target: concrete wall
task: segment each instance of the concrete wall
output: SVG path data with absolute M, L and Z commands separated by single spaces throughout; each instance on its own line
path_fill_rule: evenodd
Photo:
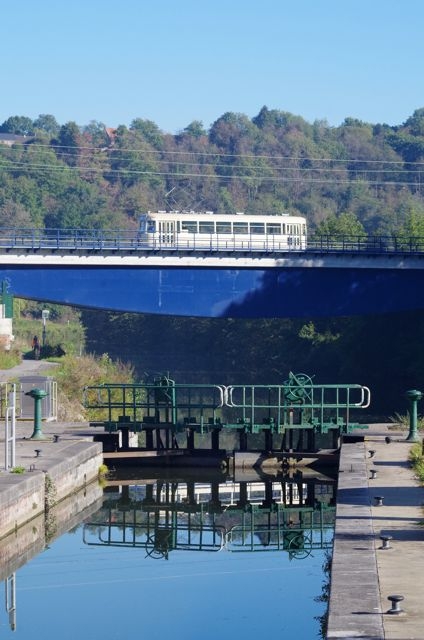
M 99 468 L 103 463 L 103 457 L 101 444 L 84 441 L 70 444 L 66 449 L 66 457 L 59 451 L 57 460 L 50 458 L 47 469 L 41 468 L 43 463 L 40 458 L 40 468 L 20 474 L 7 474 L 2 477 L 2 489 L 0 493 L 0 540 L 44 512 L 46 508 L 50 509 L 65 498 L 83 488 L 98 477 Z

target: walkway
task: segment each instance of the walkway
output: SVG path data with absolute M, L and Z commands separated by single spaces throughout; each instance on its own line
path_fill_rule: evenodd
M 5 370 L 0 370 L 0 382 L 5 382 L 28 376 L 41 376 L 50 375 L 52 371 L 58 364 L 42 360 L 22 360 L 19 364 L 12 368 Z
M 422 574 L 422 563 L 424 535 L 424 488 L 418 484 L 408 462 L 408 457 L 411 444 L 405 441 L 406 433 L 395 433 L 383 425 L 369 430 L 365 443 L 348 443 L 343 446 L 340 468 L 336 529 L 333 558 L 328 640 L 360 638 L 370 640 L 424 640 L 423 612 L 424 594 L 424 582 Z M 405 599 L 398 606 L 404 610 L 401 614 L 389 614 L 392 604 L 388 597 L 401 594 Z M 382 536 L 391 536 L 390 549 L 383 549 Z M 386 444 L 386 437 L 392 440 Z

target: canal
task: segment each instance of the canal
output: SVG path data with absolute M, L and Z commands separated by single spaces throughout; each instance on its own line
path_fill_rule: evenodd
M 68 640 L 80 637 L 86 640 L 122 640 L 135 636 L 161 640 L 177 634 L 188 640 L 242 637 L 277 634 L 301 640 L 320 638 L 320 618 L 325 611 L 322 595 L 328 576 L 323 569 L 331 552 L 335 511 L 336 481 L 330 474 L 297 471 L 287 475 L 264 476 L 252 473 L 230 478 L 223 472 L 204 472 L 195 475 L 179 470 L 177 475 L 164 477 L 154 472 L 132 470 L 108 479 L 103 488 L 103 495 L 92 512 L 81 514 L 81 521 L 61 536 L 54 520 L 47 526 L 45 542 L 22 558 L 16 570 L 5 576 L 2 562 L 5 606 L 0 613 L 0 638 Z M 4 559 L 8 552 L 0 543 L 0 557 Z M 19 530 L 13 543 L 19 546 Z

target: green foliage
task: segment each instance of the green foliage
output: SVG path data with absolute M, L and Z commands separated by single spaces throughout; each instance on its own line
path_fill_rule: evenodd
M 31 119 L 25 116 L 12 116 L 5 120 L 0 127 L 0 132 L 26 136 L 31 135 L 34 131 L 34 127 L 33 123 Z
M 399 412 L 395 412 L 395 414 L 390 417 L 390 421 L 395 424 L 399 426 L 400 428 L 405 430 L 409 428 L 410 422 L 409 414 L 400 414 Z M 424 431 L 424 417 L 417 417 L 417 429 L 420 431 Z
M 0 370 L 4 370 L 9 369 L 15 366 L 20 363 L 21 357 L 19 351 L 16 349 L 11 349 L 10 351 L 6 351 L 0 350 Z
M 38 335 L 41 344 L 41 338 L 43 330 L 43 324 L 41 318 L 41 309 L 48 309 L 50 313 L 49 319 L 46 323 L 46 347 L 42 349 L 42 357 L 50 357 L 60 352 L 64 352 L 69 355 L 77 355 L 84 350 L 85 340 L 84 329 L 79 320 L 79 312 L 72 308 L 59 305 L 37 303 L 20 299 L 14 299 L 14 331 L 20 346 L 27 357 L 32 357 L 31 347 L 33 335 Z
M 206 209 L 216 211 L 276 212 L 287 211 L 306 215 L 311 236 L 316 227 L 321 234 L 334 232 L 343 235 L 407 232 L 417 227 L 417 219 L 409 219 L 404 204 L 411 201 L 417 212 L 423 211 L 424 202 L 420 164 L 424 158 L 424 109 L 418 109 L 400 126 L 366 123 L 348 116 L 340 127 L 331 127 L 324 121 L 309 123 L 296 114 L 264 107 L 251 119 L 242 113 L 226 112 L 207 131 L 200 120 L 194 120 L 175 136 L 165 133 L 151 120 L 136 117 L 128 127 L 121 125 L 114 131 L 94 120 L 82 127 L 72 120 L 60 125 L 52 114 L 41 114 L 33 121 L 25 116 L 10 116 L 0 127 L 0 131 L 28 135 L 28 143 L 11 146 L 0 145 L 0 223 L 4 225 L 103 228 L 134 228 L 140 211 L 158 209 Z
M 337 215 L 331 215 L 319 224 L 316 230 L 316 235 L 328 235 L 351 236 L 359 237 L 367 235 L 362 224 L 354 213 L 350 212 L 344 212 Z
M 330 331 L 327 327 L 323 334 L 317 331 L 316 327 L 312 321 L 310 321 L 302 326 L 299 332 L 299 337 L 303 339 L 311 342 L 314 346 L 322 344 L 326 344 L 337 341 L 341 334 L 335 334 Z
M 105 352 L 100 358 L 88 355 L 78 357 L 72 356 L 64 356 L 55 370 L 55 377 L 58 383 L 58 396 L 59 420 L 67 421 L 104 419 L 104 415 L 94 411 L 85 410 L 82 403 L 84 387 L 108 383 L 133 383 L 133 372 L 131 366 L 126 365 L 119 361 L 113 361 Z
M 423 447 L 422 443 L 416 443 L 411 447 L 409 455 L 409 459 L 414 470 L 417 476 L 421 483 L 424 483 L 424 462 Z
M 17 466 L 11 469 L 11 473 L 18 474 L 24 474 L 26 470 L 25 467 L 21 466 Z

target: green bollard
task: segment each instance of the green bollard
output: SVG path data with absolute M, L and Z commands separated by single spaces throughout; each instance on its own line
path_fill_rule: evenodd
M 46 438 L 42 432 L 42 420 L 41 405 L 42 399 L 48 395 L 46 391 L 38 388 L 35 388 L 30 391 L 24 394 L 31 397 L 34 399 L 34 430 L 32 435 L 30 439 L 37 440 L 45 440 Z
M 414 442 L 418 442 L 419 440 L 417 429 L 417 403 L 422 397 L 422 392 L 415 390 L 408 390 L 405 395 L 409 401 L 410 405 L 409 411 L 410 423 L 410 427 L 408 436 L 405 441 Z

